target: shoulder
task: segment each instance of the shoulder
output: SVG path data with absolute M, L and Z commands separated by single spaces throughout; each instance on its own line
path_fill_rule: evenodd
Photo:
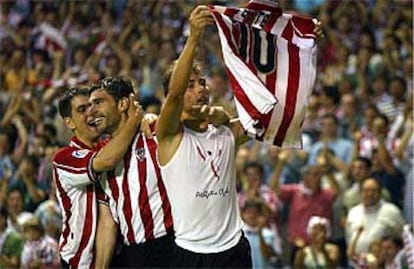
M 387 213 L 391 213 L 400 214 L 401 212 L 399 208 L 395 205 L 393 203 L 387 202 L 383 202 L 383 205 L 381 207 L 381 211 L 386 211 Z
M 14 241 L 21 241 L 22 239 L 21 235 L 15 231 L 11 231 L 7 237 L 7 240 Z
M 363 210 L 363 206 L 360 204 L 357 205 L 353 207 L 349 210 L 348 216 L 357 215 L 361 215 Z
M 326 246 L 325 246 L 328 251 L 338 251 L 339 249 L 339 247 L 335 244 L 331 243 L 327 243 Z
M 64 160 L 67 155 L 68 157 L 68 154 L 72 153 L 74 148 L 67 146 L 59 149 L 58 149 L 53 158 L 53 162 L 55 162 L 59 163 L 63 160 Z
M 351 146 L 351 147 L 353 146 L 353 142 L 350 140 L 342 138 L 341 138 L 337 140 L 338 145 L 346 147 L 349 146 L 347 147 Z
M 61 163 L 62 161 L 66 161 L 69 159 L 82 159 L 86 157 L 90 154 L 95 152 L 89 149 L 81 149 L 70 147 L 65 147 L 57 152 L 54 157 L 53 160 L 54 162 Z

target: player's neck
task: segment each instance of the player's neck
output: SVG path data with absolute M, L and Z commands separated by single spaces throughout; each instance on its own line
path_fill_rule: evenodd
M 121 131 L 123 127 L 126 123 L 127 118 L 124 116 L 122 116 L 120 122 L 116 125 L 118 126 L 114 126 L 114 131 L 113 131 L 110 133 L 112 137 L 116 136 L 120 131 L 121 133 Z
M 185 126 L 190 129 L 197 132 L 204 132 L 207 130 L 208 126 L 208 122 L 204 121 L 205 120 L 195 119 L 187 119 L 182 121 Z
M 84 137 L 80 135 L 76 135 L 77 139 L 90 148 L 94 148 L 97 145 L 99 137 L 95 140 L 97 141 L 92 141 L 88 138 Z

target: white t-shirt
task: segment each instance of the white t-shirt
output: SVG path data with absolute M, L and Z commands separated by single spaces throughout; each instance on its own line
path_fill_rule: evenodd
M 192 252 L 201 253 L 215 253 L 225 251 L 236 245 L 240 239 L 241 235 L 242 224 L 236 197 L 234 160 L 235 154 L 235 141 L 231 130 L 226 126 L 216 127 L 210 125 L 207 131 L 200 133 L 184 127 L 183 139 L 171 160 L 165 166 L 161 166 L 161 171 L 171 204 L 177 245 Z

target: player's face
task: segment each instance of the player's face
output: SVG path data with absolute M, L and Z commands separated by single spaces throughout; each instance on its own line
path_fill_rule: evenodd
M 75 96 L 72 101 L 72 115 L 70 118 L 70 127 L 74 132 L 77 137 L 81 137 L 91 142 L 95 142 L 99 138 L 99 134 L 96 128 L 92 126 L 87 123 L 89 105 L 87 96 Z
M 118 104 L 113 97 L 104 90 L 94 90 L 89 98 L 90 108 L 90 115 L 88 119 L 89 124 L 96 127 L 99 133 L 104 133 L 111 134 L 116 131 L 121 120 L 121 112 L 118 108 Z
M 192 73 L 184 96 L 184 111 L 188 112 L 192 111 L 192 106 L 195 105 L 200 105 L 200 106 L 209 104 L 209 92 L 208 87 L 207 87 L 205 78 L 196 73 Z

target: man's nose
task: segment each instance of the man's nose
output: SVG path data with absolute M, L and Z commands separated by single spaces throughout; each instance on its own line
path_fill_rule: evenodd
M 87 113 L 89 115 L 93 115 L 91 114 L 95 113 L 96 110 L 94 105 L 91 103 L 88 104 Z
M 210 92 L 209 91 L 209 87 L 206 85 L 199 85 L 199 92 L 206 93 Z

